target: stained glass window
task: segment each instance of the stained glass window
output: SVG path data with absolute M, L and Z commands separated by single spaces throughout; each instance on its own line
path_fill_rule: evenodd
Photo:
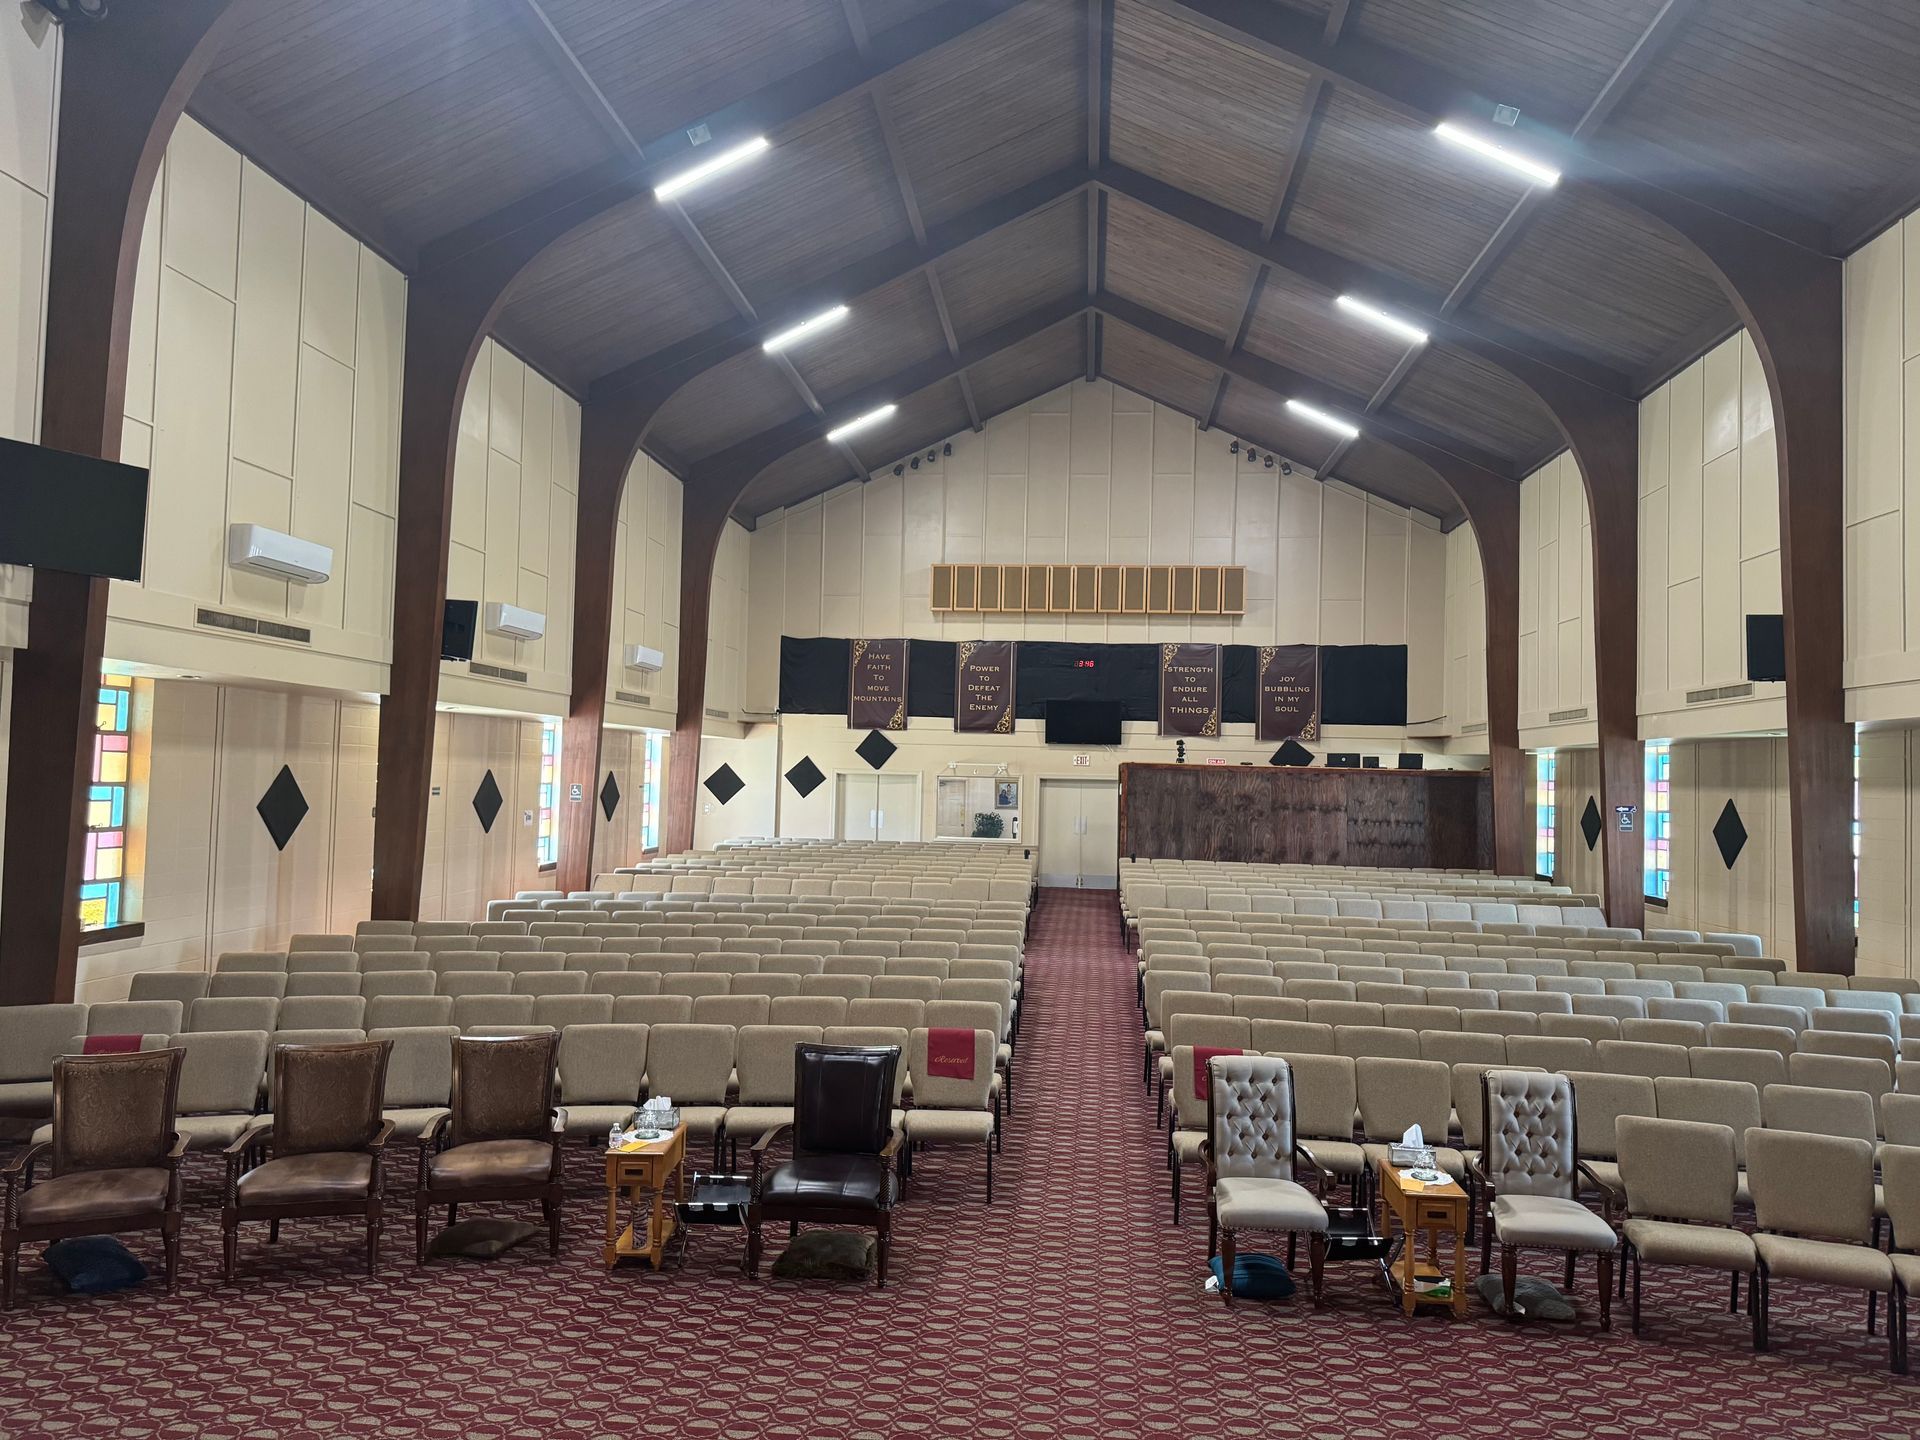
M 1536 874 L 1540 879 L 1553 880 L 1556 861 L 1556 777 L 1557 763 L 1555 751 L 1547 750 L 1536 754 Z
M 110 929 L 134 920 L 129 897 L 129 818 L 134 736 L 134 683 L 130 676 L 104 675 L 100 681 L 87 813 L 83 876 L 79 900 L 82 930 Z
M 656 850 L 659 846 L 659 810 L 664 760 L 664 736 L 649 733 L 645 739 L 642 793 L 641 836 L 643 850 Z
M 541 749 L 537 825 L 537 860 L 542 866 L 557 863 L 558 847 L 557 818 L 557 794 L 560 781 L 561 726 L 558 720 L 545 720 L 541 727 Z
M 1671 764 L 1670 743 L 1666 741 L 1648 741 L 1645 746 L 1645 875 L 1644 892 L 1647 898 L 1664 902 L 1668 899 L 1671 881 Z

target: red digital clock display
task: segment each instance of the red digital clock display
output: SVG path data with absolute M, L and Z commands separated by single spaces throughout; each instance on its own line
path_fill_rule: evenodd
M 1090 670 L 1095 668 L 1096 662 L 1092 659 L 1088 658 L 1078 660 L 1074 662 L 1075 668 L 1085 669 Z

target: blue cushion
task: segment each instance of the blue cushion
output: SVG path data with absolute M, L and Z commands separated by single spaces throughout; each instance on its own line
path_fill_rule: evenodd
M 145 1280 L 149 1274 L 146 1267 L 118 1240 L 110 1236 L 84 1236 L 59 1241 L 49 1247 L 43 1255 L 48 1265 L 72 1293 L 103 1294 L 129 1288 Z
M 1236 1299 L 1264 1300 L 1285 1298 L 1295 1294 L 1295 1286 L 1283 1262 L 1268 1254 L 1254 1252 L 1236 1256 L 1233 1274 L 1233 1294 Z M 1224 1267 L 1220 1256 L 1214 1256 L 1209 1263 L 1216 1282 L 1224 1282 Z

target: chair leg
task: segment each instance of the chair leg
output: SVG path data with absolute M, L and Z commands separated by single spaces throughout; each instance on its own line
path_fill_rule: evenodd
M 1210 1196 L 1208 1207 L 1208 1235 L 1207 1256 L 1209 1261 L 1218 1254 L 1219 1232 L 1217 1206 Z
M 450 1229 L 457 1221 L 458 1204 L 455 1202 L 448 1205 L 448 1225 Z
M 1173 1221 L 1177 1226 L 1180 1222 L 1182 1170 L 1180 1160 L 1177 1153 L 1172 1151 L 1170 1145 L 1170 1161 L 1172 1176 L 1171 1186 L 1172 1192 Z
M 222 1278 L 224 1282 L 230 1283 L 234 1280 L 237 1259 L 238 1239 L 238 1220 L 236 1214 L 230 1209 L 223 1212 L 223 1247 Z
M 1325 1232 L 1316 1232 L 1309 1236 L 1309 1252 L 1312 1300 L 1316 1307 L 1322 1304 L 1325 1261 L 1328 1249 L 1328 1239 Z
M 1516 1309 L 1515 1296 L 1517 1280 L 1517 1254 L 1514 1248 L 1503 1243 L 1501 1247 L 1501 1268 L 1504 1316 L 1510 1323 L 1519 1319 Z
M 1907 1347 L 1907 1294 L 1897 1281 L 1894 1290 L 1890 1293 L 1889 1306 L 1891 1314 L 1890 1339 L 1895 1373 L 1906 1374 L 1909 1369 Z
M 416 1256 L 416 1265 L 424 1265 L 427 1258 L 429 1223 L 429 1199 L 425 1189 L 420 1189 L 416 1191 L 415 1204 Z
M 1222 1230 L 1220 1236 L 1219 1254 L 1222 1267 L 1221 1292 L 1226 1303 L 1230 1305 L 1233 1299 L 1233 1276 L 1235 1264 L 1235 1239 L 1233 1230 Z
M 383 1226 L 383 1207 L 381 1201 L 375 1200 L 368 1206 L 366 1232 L 366 1256 L 367 1276 L 372 1279 L 377 1273 L 379 1245 Z
M 1752 1312 L 1753 1349 L 1758 1353 L 1768 1349 L 1768 1325 L 1769 1283 L 1765 1262 L 1760 1262 L 1750 1280 L 1750 1308 Z
M 890 1243 L 890 1217 L 884 1209 L 879 1216 L 876 1252 L 877 1288 L 883 1290 L 886 1284 Z
M 757 1202 L 749 1206 L 747 1230 L 747 1243 L 745 1261 L 745 1269 L 750 1280 L 757 1280 L 757 1271 L 762 1249 L 762 1218 L 760 1208 Z
M 985 1146 L 986 1170 L 986 1201 L 990 1206 L 993 1196 L 993 1169 L 994 1149 L 990 1142 Z
M 1492 1267 L 1492 1249 L 1495 1236 L 1490 1214 L 1481 1216 L 1481 1271 L 1483 1275 L 1489 1273 Z
M 18 1241 L 9 1233 L 4 1243 L 4 1254 L 0 1261 L 0 1310 L 10 1310 L 13 1306 L 17 1284 L 18 1260 Z
M 1570 1292 L 1575 1288 L 1576 1272 L 1576 1254 L 1570 1251 L 1565 1258 L 1565 1281 L 1564 1288 Z
M 1287 1239 L 1287 1248 L 1286 1265 L 1290 1271 L 1297 1267 L 1297 1246 L 1298 1236 L 1297 1232 L 1289 1232 Z
M 552 1188 L 542 1202 L 543 1215 L 549 1230 L 549 1258 L 557 1258 L 560 1251 L 562 1224 L 562 1211 L 560 1191 L 558 1186 Z
M 164 1256 L 167 1274 L 166 1281 L 166 1293 L 176 1294 L 180 1268 L 180 1233 L 180 1215 L 175 1211 L 166 1216 L 162 1226 Z
M 278 1243 L 280 1236 L 280 1222 L 278 1218 L 270 1220 L 269 1237 L 269 1243 Z
M 1598 1273 L 1601 1325 L 1602 1332 L 1611 1331 L 1611 1308 L 1613 1296 L 1613 1271 L 1616 1257 L 1612 1253 L 1602 1252 L 1598 1258 Z
M 1629 1244 L 1622 1276 L 1627 1268 L 1632 1268 L 1631 1330 L 1634 1335 L 1639 1335 L 1641 1330 L 1642 1276 L 1642 1264 L 1637 1251 Z

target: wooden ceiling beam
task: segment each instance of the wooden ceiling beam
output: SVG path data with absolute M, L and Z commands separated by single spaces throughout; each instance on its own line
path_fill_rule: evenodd
M 645 164 L 648 158 L 641 144 L 568 42 L 564 39 L 539 0 L 508 0 L 510 10 L 568 91 L 597 124 L 615 148 L 625 152 L 635 163 Z
M 1138 0 L 1234 43 L 1255 49 L 1333 85 L 1361 93 L 1422 125 L 1488 115 L 1495 101 L 1467 81 L 1425 61 L 1378 44 L 1349 37 L 1336 46 L 1328 43 L 1320 25 L 1311 16 L 1260 0 Z M 1829 227 L 1752 195 L 1716 177 L 1672 178 L 1682 165 L 1678 158 L 1653 146 L 1617 141 L 1605 146 L 1572 138 L 1565 130 L 1523 119 L 1519 131 L 1528 145 L 1562 170 L 1565 184 L 1590 184 L 1611 194 L 1621 182 L 1668 187 L 1691 203 L 1820 255 L 1831 251 Z

